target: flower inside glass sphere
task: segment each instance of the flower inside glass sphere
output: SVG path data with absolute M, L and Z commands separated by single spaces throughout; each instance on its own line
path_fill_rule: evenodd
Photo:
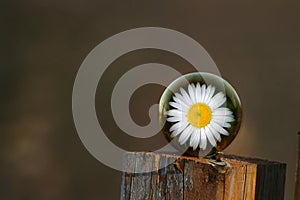
M 226 98 L 223 92 L 215 93 L 215 87 L 210 85 L 209 86 L 197 84 L 188 84 L 188 91 L 186 91 L 182 88 L 180 88 L 180 93 L 176 93 L 173 97 L 174 102 L 169 103 L 174 109 L 169 110 L 167 121 L 176 123 L 170 127 L 171 136 L 174 137 L 179 135 L 179 143 L 184 144 L 189 138 L 189 144 L 194 150 L 199 146 L 201 149 L 206 150 L 208 140 L 212 146 L 216 147 L 216 141 L 221 141 L 221 134 L 228 136 L 229 132 L 223 128 L 231 128 L 230 122 L 234 122 L 234 117 L 229 109 L 225 107 L 220 107 L 226 102 Z
M 175 147 L 185 148 L 187 153 L 191 155 L 198 155 L 199 151 L 205 152 L 205 155 L 221 151 L 227 147 L 233 140 L 237 134 L 241 123 L 241 104 L 237 94 L 231 85 L 219 76 L 207 73 L 196 72 L 182 76 L 169 85 L 163 94 L 160 101 L 160 123 L 164 134 L 169 141 L 175 139 Z

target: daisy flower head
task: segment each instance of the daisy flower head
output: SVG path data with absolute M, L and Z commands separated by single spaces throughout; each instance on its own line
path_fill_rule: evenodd
M 226 102 L 226 95 L 222 92 L 216 92 L 216 88 L 211 85 L 196 83 L 190 83 L 185 91 L 182 87 L 174 94 L 173 99 L 169 104 L 172 108 L 167 113 L 167 121 L 173 124 L 170 128 L 171 137 L 178 137 L 178 142 L 182 145 L 186 143 L 195 150 L 199 147 L 200 149 L 205 150 L 211 145 L 212 147 L 216 147 L 218 142 L 222 141 L 221 135 L 228 136 L 230 135 L 227 129 L 231 127 L 231 123 L 235 121 L 233 113 L 229 108 L 223 106 Z

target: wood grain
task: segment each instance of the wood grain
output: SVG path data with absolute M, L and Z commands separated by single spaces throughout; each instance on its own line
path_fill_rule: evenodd
M 178 156 L 170 154 L 162 154 L 146 152 L 134 152 L 128 154 L 123 165 L 128 172 L 123 172 L 121 191 L 121 200 L 127 200 L 148 199 L 152 200 L 163 199 L 182 200 L 180 199 L 203 200 L 266 200 L 270 199 L 275 200 L 282 200 L 284 197 L 284 191 L 286 164 L 257 159 L 247 158 L 230 155 L 225 155 L 222 159 L 226 164 L 226 166 L 219 166 L 209 161 L 208 159 L 182 156 Z M 173 158 L 177 158 L 175 162 L 161 169 L 158 169 Z M 148 172 L 150 168 L 157 169 L 152 172 L 142 173 L 129 173 L 131 172 L 144 170 Z

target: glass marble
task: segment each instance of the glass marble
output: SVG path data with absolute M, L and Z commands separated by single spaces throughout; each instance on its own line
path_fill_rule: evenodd
M 242 110 L 240 98 L 234 88 L 225 80 L 219 76 L 210 73 L 202 72 L 194 72 L 182 76 L 173 81 L 165 90 L 162 95 L 159 104 L 159 124 L 161 128 L 162 132 L 167 140 L 177 149 L 181 151 L 184 149 L 185 154 L 192 156 L 198 156 L 202 157 L 210 155 L 213 155 L 222 151 L 229 145 L 230 145 L 237 135 L 240 128 L 241 123 L 242 119 Z M 188 85 L 193 83 L 196 87 L 197 82 L 201 85 L 205 84 L 207 86 L 211 85 L 215 87 L 214 95 L 219 92 L 223 92 L 226 98 L 226 102 L 220 107 L 225 107 L 229 109 L 234 117 L 234 121 L 230 122 L 230 128 L 223 128 L 230 134 L 227 136 L 220 133 L 221 140 L 216 142 L 216 146 L 211 146 L 206 152 L 198 147 L 194 150 L 189 144 L 189 140 L 182 145 L 178 141 L 179 136 L 171 137 L 171 133 L 170 128 L 176 122 L 171 122 L 167 121 L 168 115 L 168 111 L 175 108 L 170 105 L 170 102 L 174 102 L 173 98 L 176 93 L 180 93 L 180 88 L 185 89 L 183 90 L 188 91 Z M 206 142 L 209 144 L 209 141 Z

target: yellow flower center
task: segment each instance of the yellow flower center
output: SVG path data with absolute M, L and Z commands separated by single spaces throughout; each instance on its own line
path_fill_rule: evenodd
M 200 128 L 204 127 L 210 123 L 212 117 L 212 113 L 209 107 L 206 105 L 202 103 L 196 103 L 198 104 L 193 104 L 189 109 L 187 115 L 188 122 L 193 126 Z

